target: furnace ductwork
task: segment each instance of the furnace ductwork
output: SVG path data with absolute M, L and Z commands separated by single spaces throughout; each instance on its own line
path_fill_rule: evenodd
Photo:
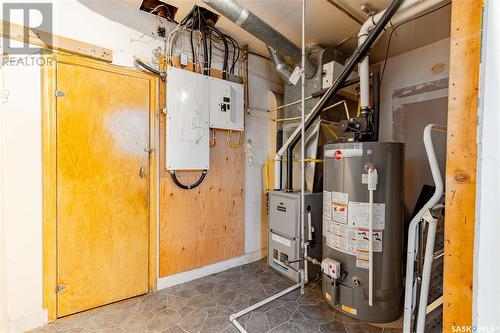
M 286 62 L 284 56 L 282 55 L 270 46 L 266 45 L 269 54 L 275 66 L 275 69 L 286 84 L 291 84 L 290 79 L 292 72 L 289 67 L 289 66 Z
M 246 31 L 277 51 L 278 53 L 291 59 L 297 64 L 301 64 L 301 50 L 296 45 L 257 16 L 249 11 L 235 0 L 203 0 L 203 2 L 214 9 L 222 15 L 236 24 Z M 305 74 L 307 78 L 311 78 L 316 74 L 317 66 L 310 58 L 306 57 Z

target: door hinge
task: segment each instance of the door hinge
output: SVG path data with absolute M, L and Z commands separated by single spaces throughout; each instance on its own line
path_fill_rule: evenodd
M 144 151 L 148 153 L 150 153 L 154 150 L 152 148 L 148 147 L 143 149 L 145 150 Z
M 57 285 L 55 289 L 56 293 L 58 293 L 63 291 L 67 288 L 66 287 L 65 285 Z
M 55 96 L 57 97 L 61 97 L 65 96 L 64 92 L 57 90 L 55 92 Z

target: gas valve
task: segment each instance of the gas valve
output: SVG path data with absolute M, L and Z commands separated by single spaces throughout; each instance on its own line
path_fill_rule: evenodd
M 324 258 L 321 264 L 322 273 L 328 276 L 333 280 L 340 278 L 341 274 L 341 267 L 340 262 L 330 258 Z

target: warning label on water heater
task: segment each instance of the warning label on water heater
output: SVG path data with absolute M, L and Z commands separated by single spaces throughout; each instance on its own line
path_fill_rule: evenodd
M 357 228 L 356 235 L 356 251 L 369 251 L 369 229 Z M 373 230 L 372 235 L 372 240 L 373 252 L 382 252 L 382 230 Z
M 348 194 L 340 192 L 331 192 L 331 220 L 338 223 L 347 224 L 348 220 Z
M 369 203 L 349 201 L 348 194 L 341 192 L 335 192 L 323 191 L 323 229 L 326 245 L 331 248 L 336 250 L 356 257 L 356 266 L 362 268 L 368 268 L 369 232 L 369 211 L 370 207 Z M 381 203 L 373 203 L 373 225 L 372 240 L 373 252 L 382 252 L 383 246 L 383 230 L 385 227 L 385 204 Z
M 349 225 L 354 227 L 369 228 L 369 214 L 370 204 L 363 202 L 358 202 L 350 201 L 348 207 L 348 217 Z M 385 204 L 381 203 L 373 203 L 373 229 L 378 229 L 382 230 L 385 229 Z

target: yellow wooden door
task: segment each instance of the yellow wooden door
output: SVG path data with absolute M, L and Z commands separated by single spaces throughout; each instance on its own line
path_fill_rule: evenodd
M 65 95 L 57 97 L 57 305 L 57 316 L 60 317 L 148 292 L 149 216 L 148 202 L 149 190 L 149 171 L 148 166 L 150 91 L 149 80 L 113 71 L 114 66 L 109 66 L 109 71 L 72 64 L 58 63 L 57 68 L 57 91 Z

